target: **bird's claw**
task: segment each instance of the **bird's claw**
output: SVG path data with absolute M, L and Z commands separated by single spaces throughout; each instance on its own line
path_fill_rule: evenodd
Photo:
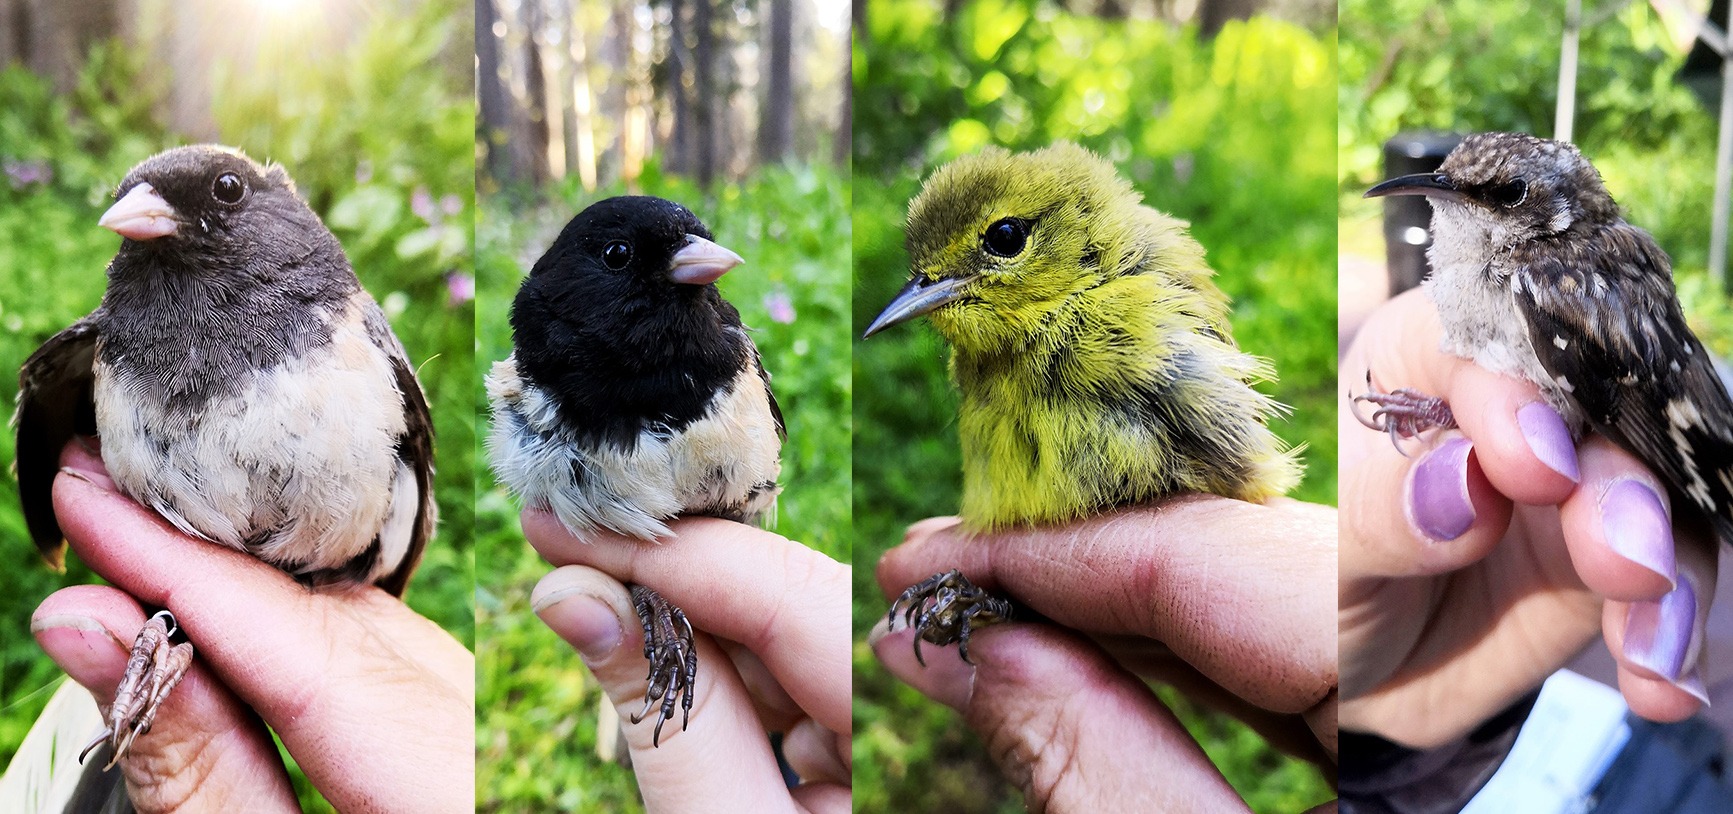
M 141 629 L 132 646 L 126 668 L 112 703 L 102 708 L 106 728 L 79 753 L 80 763 L 97 746 L 107 742 L 113 754 L 103 770 L 111 769 L 127 753 L 138 736 L 149 731 L 162 704 L 190 669 L 195 650 L 190 643 L 172 644 L 171 639 L 176 629 L 174 616 L 164 609 L 151 617 Z
M 1454 429 L 1457 425 L 1449 405 L 1440 397 L 1430 396 L 1410 388 L 1400 388 L 1388 393 L 1377 392 L 1369 370 L 1367 376 L 1367 392 L 1351 398 L 1350 412 L 1358 422 L 1370 429 L 1388 434 L 1397 450 L 1407 457 L 1408 453 L 1403 447 L 1402 440 L 1416 438 L 1430 431 Z M 1371 405 L 1374 409 L 1369 416 L 1362 413 L 1361 404 Z
M 1013 614 L 1010 601 L 995 597 L 971 583 L 959 570 L 953 569 L 948 572 L 937 574 L 905 590 L 892 604 L 886 618 L 893 625 L 900 609 L 903 614 L 905 626 L 917 630 L 913 646 L 917 660 L 924 668 L 925 664 L 921 649 L 922 640 L 941 646 L 958 643 L 960 657 L 967 663 L 973 663 L 968 657 L 968 643 L 973 629 L 1009 620 Z
M 693 703 L 697 661 L 693 630 L 683 611 L 670 603 L 657 592 L 645 586 L 632 584 L 630 590 L 635 610 L 643 627 L 645 657 L 649 663 L 648 685 L 644 707 L 629 719 L 634 724 L 641 722 L 650 710 L 661 701 L 653 737 L 653 746 L 658 747 L 662 726 L 673 715 L 677 700 L 683 711 L 681 731 L 686 729 Z

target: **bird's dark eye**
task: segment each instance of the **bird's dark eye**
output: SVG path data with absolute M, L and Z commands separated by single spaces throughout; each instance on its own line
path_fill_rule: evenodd
M 245 183 L 236 173 L 226 172 L 218 176 L 213 183 L 212 190 L 213 197 L 220 202 L 231 205 L 239 203 L 245 196 L 247 192 L 247 187 Z
M 983 246 L 986 251 L 996 256 L 1008 258 L 1017 256 L 1024 250 L 1029 234 L 1029 223 L 1017 218 L 1007 218 L 997 221 L 988 227 L 982 239 Z
M 1522 178 L 1517 178 L 1507 182 L 1493 186 L 1488 191 L 1488 196 L 1490 200 L 1500 206 L 1507 208 L 1512 208 L 1522 203 L 1526 196 L 1528 190 L 1526 180 Z
M 612 241 L 605 245 L 602 254 L 602 258 L 608 269 L 617 270 L 623 269 L 630 261 L 632 257 L 632 247 L 624 241 Z

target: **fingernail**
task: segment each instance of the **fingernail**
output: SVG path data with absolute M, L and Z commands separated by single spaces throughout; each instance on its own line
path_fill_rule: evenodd
M 70 466 L 61 466 L 60 472 L 84 482 L 95 488 L 105 491 L 110 491 L 105 478 L 100 476 L 96 473 L 86 471 Z
M 1475 519 L 1475 512 L 1469 497 L 1467 482 L 1467 462 L 1473 446 L 1467 439 L 1458 437 L 1447 441 L 1424 455 L 1409 475 L 1407 507 L 1410 521 L 1422 535 L 1435 541 L 1453 540 L 1468 531 Z
M 534 611 L 546 624 L 577 649 L 586 661 L 593 662 L 607 658 L 624 638 L 619 618 L 609 604 L 574 588 L 553 592 L 537 599 L 533 606 Z
M 1545 402 L 1532 402 L 1517 410 L 1517 418 L 1521 431 L 1531 450 L 1541 462 L 1551 469 L 1567 477 L 1574 483 L 1581 479 L 1575 444 L 1568 427 L 1558 412 Z
M 1646 484 L 1626 478 L 1617 482 L 1600 498 L 1600 509 L 1604 535 L 1609 547 L 1620 556 L 1665 578 L 1676 588 L 1677 580 L 1673 535 L 1667 511 L 1658 494 Z
M 1627 613 L 1623 650 L 1627 661 L 1669 682 L 1678 683 L 1683 673 L 1696 622 L 1697 601 L 1689 579 L 1680 579 L 1674 589 L 1659 600 L 1632 603 Z
M 31 631 L 43 648 L 60 667 L 75 680 L 85 684 L 124 663 L 129 647 L 115 638 L 100 622 L 91 617 L 68 614 L 55 614 L 31 619 Z
M 922 652 L 926 663 L 923 668 L 914 655 L 913 647 L 915 631 L 907 628 L 891 631 L 887 622 L 881 618 L 867 638 L 875 655 L 893 676 L 930 698 L 959 711 L 966 711 L 973 691 L 977 667 L 961 660 L 956 646 L 944 647 L 925 645 Z
M 1678 681 L 1673 683 L 1700 701 L 1706 708 L 1712 706 L 1711 701 L 1701 677 L 1700 668 L 1694 667 Z

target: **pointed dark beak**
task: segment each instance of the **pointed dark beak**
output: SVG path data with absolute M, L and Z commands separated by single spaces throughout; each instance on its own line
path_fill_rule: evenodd
M 863 334 L 863 339 L 885 329 L 925 314 L 961 298 L 966 285 L 974 280 L 974 276 L 959 278 L 947 278 L 934 281 L 918 275 L 900 291 L 867 328 Z
M 1370 198 L 1393 196 L 1423 196 L 1453 200 L 1462 200 L 1466 197 L 1444 173 L 1422 173 L 1402 176 L 1382 182 L 1366 191 L 1363 197 Z

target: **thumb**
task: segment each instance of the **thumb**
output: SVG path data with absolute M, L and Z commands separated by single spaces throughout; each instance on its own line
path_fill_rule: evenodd
M 655 733 L 661 701 L 645 706 L 647 686 L 642 629 L 625 586 L 599 570 L 568 564 L 543 577 L 532 593 L 531 603 L 541 621 L 575 648 L 619 713 L 646 810 L 666 812 L 699 811 L 774 811 L 789 806 L 787 792 L 764 729 L 737 672 L 707 634 L 695 632 L 698 666 L 689 725 L 678 699 L 663 726 L 657 746 Z M 630 723 L 631 715 L 646 710 L 639 724 Z
M 927 668 L 920 667 L 913 653 L 913 631 L 906 628 L 890 631 L 882 620 L 868 639 L 877 657 L 892 674 L 922 693 L 963 713 L 968 726 L 982 737 L 1006 778 L 1021 788 L 1032 811 L 1144 810 L 1149 811 L 1243 811 L 1247 808 L 1196 743 L 1142 681 L 1120 667 L 1089 640 L 1050 625 L 1012 624 L 984 628 L 973 635 L 969 652 L 976 665 L 963 663 L 954 649 L 929 650 Z M 1159 776 L 1148 771 L 1150 766 L 1162 766 Z
M 141 734 L 119 766 L 126 780 L 129 798 L 137 812 L 300 811 L 297 801 L 274 745 L 257 717 L 197 661 L 162 705 L 151 729 Z M 102 703 L 112 699 L 124 673 L 132 642 L 146 620 L 136 600 L 108 586 L 84 585 L 64 589 L 45 599 L 32 618 L 32 633 L 49 656 Z

